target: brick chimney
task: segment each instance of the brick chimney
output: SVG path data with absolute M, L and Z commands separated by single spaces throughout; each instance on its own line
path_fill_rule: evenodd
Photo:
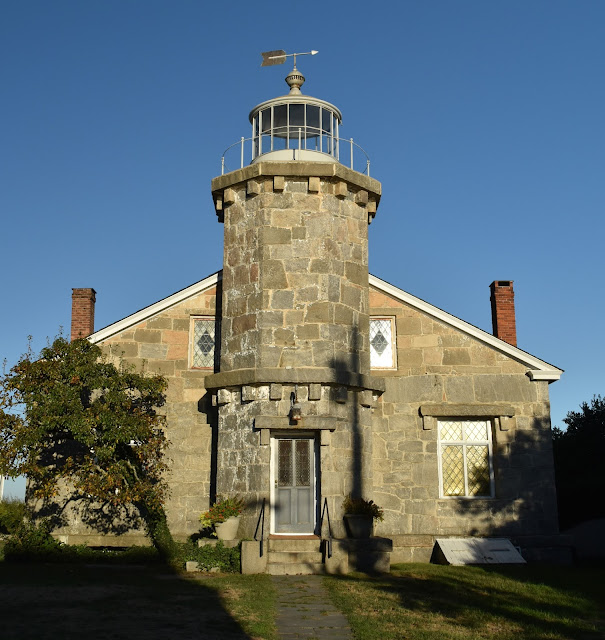
M 490 284 L 493 333 L 496 337 L 516 347 L 517 346 L 513 283 L 513 281 L 507 280 L 496 280 Z
M 72 307 L 71 330 L 71 341 L 81 338 L 89 337 L 94 331 L 94 313 L 96 297 L 96 293 L 94 289 L 90 288 L 72 288 Z

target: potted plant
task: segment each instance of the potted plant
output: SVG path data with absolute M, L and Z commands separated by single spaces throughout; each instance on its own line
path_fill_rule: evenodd
M 203 528 L 208 528 L 213 527 L 217 537 L 222 540 L 231 540 L 236 539 L 240 520 L 240 515 L 244 507 L 244 502 L 242 498 L 236 496 L 223 499 L 219 499 L 205 512 L 199 518 Z
M 368 538 L 372 535 L 374 520 L 382 521 L 384 518 L 384 513 L 382 509 L 371 500 L 366 500 L 360 497 L 352 497 L 350 493 L 346 497 L 343 503 L 344 520 L 348 535 L 353 538 Z

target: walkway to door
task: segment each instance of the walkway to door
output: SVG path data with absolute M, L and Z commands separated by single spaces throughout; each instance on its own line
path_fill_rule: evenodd
M 329 595 L 322 585 L 322 577 L 315 575 L 299 575 L 297 576 L 273 576 L 273 582 L 277 591 L 277 618 L 276 622 L 279 637 L 283 640 L 353 640 L 353 635 L 346 619 L 342 613 L 331 604 Z

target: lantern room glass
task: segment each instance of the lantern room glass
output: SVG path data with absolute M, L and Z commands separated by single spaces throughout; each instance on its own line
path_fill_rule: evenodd
M 338 133 L 339 117 L 327 107 L 305 103 L 289 103 L 275 104 L 259 110 L 254 116 L 252 122 L 252 134 L 253 138 L 252 153 L 252 161 L 264 153 L 285 149 L 300 149 L 316 151 L 327 154 L 338 160 Z

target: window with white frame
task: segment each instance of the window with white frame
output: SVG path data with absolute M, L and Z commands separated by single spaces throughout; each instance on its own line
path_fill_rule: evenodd
M 494 486 L 491 420 L 464 419 L 438 420 L 439 457 L 440 493 L 442 497 L 494 497 Z
M 219 324 L 214 317 L 193 317 L 191 320 L 192 324 L 191 331 L 190 365 L 192 368 L 207 369 L 214 369 L 218 359 L 219 342 L 220 340 Z
M 369 337 L 370 347 L 370 366 L 373 368 L 388 369 L 392 369 L 396 368 L 395 327 L 395 318 L 391 317 L 372 317 L 370 320 L 370 333 Z

